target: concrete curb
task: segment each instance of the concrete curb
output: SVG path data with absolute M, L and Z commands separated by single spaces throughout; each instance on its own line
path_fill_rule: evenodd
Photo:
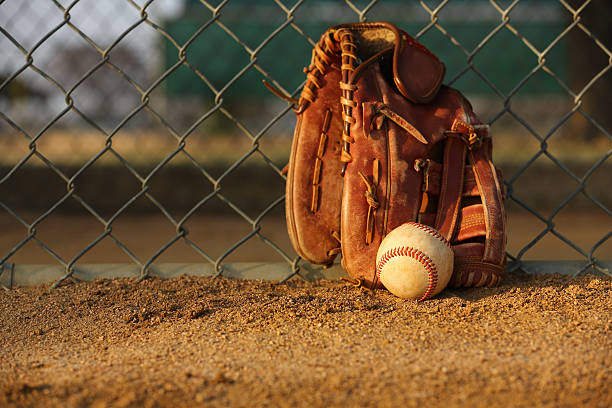
M 5 263 L 0 271 L 0 286 L 7 288 L 30 286 L 53 283 L 62 278 L 66 273 L 65 267 L 58 265 L 34 265 Z M 286 263 L 248 262 L 224 263 L 223 276 L 233 278 L 281 281 L 291 275 L 292 267 Z M 135 264 L 83 264 L 73 266 L 73 278 L 78 281 L 91 281 L 97 279 L 130 278 L 139 278 L 141 269 Z M 177 263 L 152 264 L 149 268 L 149 277 L 171 278 L 183 275 L 194 276 L 212 276 L 217 275 L 213 264 Z M 520 269 L 525 272 L 531 274 L 549 274 L 558 273 L 564 275 L 574 275 L 589 266 L 586 261 L 522 261 Z M 338 263 L 326 269 L 322 267 L 308 264 L 301 264 L 300 277 L 310 281 L 321 279 L 339 279 L 347 275 Z M 608 276 L 612 270 L 612 261 L 599 261 L 598 266 L 603 269 L 607 269 Z M 601 272 L 588 267 L 587 271 L 601 274 Z M 509 265 L 508 269 L 517 269 L 516 266 Z

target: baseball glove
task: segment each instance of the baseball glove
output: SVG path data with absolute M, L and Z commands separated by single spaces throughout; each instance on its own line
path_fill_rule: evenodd
M 501 175 L 491 162 L 492 146 L 488 127 L 479 121 L 465 97 L 458 91 L 442 85 L 446 67 L 436 56 L 409 35 L 387 22 L 339 24 L 327 30 L 313 50 L 311 64 L 305 69 L 307 80 L 298 101 L 267 85 L 274 93 L 294 104 L 297 120 L 288 169 L 286 191 L 286 213 L 289 235 L 298 254 L 310 263 L 331 264 L 340 252 L 345 270 L 362 285 L 372 288 L 381 287 L 375 272 L 376 253 L 383 237 L 400 224 L 414 221 L 434 227 L 453 244 L 455 259 L 451 286 L 492 286 L 500 283 L 505 267 L 505 219 Z

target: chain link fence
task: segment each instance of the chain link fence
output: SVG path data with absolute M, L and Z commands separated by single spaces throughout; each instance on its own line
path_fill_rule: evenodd
M 504 170 L 510 220 L 520 213 L 530 226 L 526 239 L 508 253 L 510 269 L 525 268 L 524 258 L 544 240 L 554 238 L 559 256 L 550 256 L 552 262 L 568 251 L 574 252 L 574 275 L 593 268 L 609 274 L 600 261 L 610 259 L 612 220 L 610 185 L 612 141 L 609 110 L 612 58 L 609 28 L 610 6 L 598 1 L 540 0 L 345 1 L 135 0 L 95 1 L 81 0 L 0 0 L 0 209 L 3 222 L 17 224 L 20 234 L 0 245 L 0 275 L 13 268 L 17 257 L 33 244 L 65 270 L 56 285 L 73 276 L 76 267 L 97 247 L 112 243 L 145 279 L 164 253 L 180 243 L 213 268 L 215 276 L 225 274 L 228 259 L 256 240 L 274 253 L 274 261 L 288 265 L 286 279 L 303 274 L 305 263 L 287 246 L 288 237 L 270 232 L 265 221 L 282 217 L 284 201 L 282 168 L 288 157 L 294 117 L 289 106 L 266 95 L 260 82 L 264 78 L 290 94 L 297 95 L 304 79 L 300 68 L 309 64 L 311 49 L 327 26 L 347 21 L 390 20 L 428 46 L 448 65 L 446 83 L 461 90 L 475 103 L 475 111 L 491 125 L 496 141 L 496 161 Z M 117 225 L 136 209 L 156 213 L 173 232 L 145 258 L 117 234 Z M 56 213 L 77 211 L 95 222 L 94 236 L 69 256 L 56 251 L 54 241 L 38 232 Z M 225 214 L 248 231 L 220 251 L 212 251 L 195 238 L 188 225 L 197 214 Z M 597 233 L 586 246 L 576 241 L 591 225 L 561 230 L 556 224 L 560 213 L 573 208 L 575 214 L 599 213 Z M 223 225 L 204 223 L 208 235 L 224 235 Z M 184 179 L 189 197 L 178 200 Z M 119 179 L 125 184 L 116 191 L 108 187 Z M 175 168 L 188 169 L 185 177 Z

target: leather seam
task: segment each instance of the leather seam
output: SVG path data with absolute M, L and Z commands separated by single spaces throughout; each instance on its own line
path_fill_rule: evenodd
M 452 248 L 451 244 L 450 243 L 439 231 L 435 230 L 435 229 L 423 224 L 412 222 L 410 222 L 406 223 L 412 226 L 433 236 L 438 239 L 443 243 L 450 248 Z
M 385 264 L 393 258 L 397 256 L 404 256 L 414 259 L 423 265 L 428 275 L 429 283 L 425 294 L 418 300 L 421 301 L 431 297 L 437 285 L 438 279 L 437 269 L 436 269 L 435 264 L 427 255 L 418 249 L 411 247 L 402 246 L 393 248 L 384 253 L 377 265 L 376 272 L 377 279 L 379 279 L 381 271 Z

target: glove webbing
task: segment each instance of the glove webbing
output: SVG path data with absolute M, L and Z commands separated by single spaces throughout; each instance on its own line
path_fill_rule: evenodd
M 334 32 L 326 32 L 315 46 L 312 52 L 311 64 L 302 70 L 308 77 L 298 100 L 281 91 L 265 80 L 263 80 L 264 85 L 274 94 L 278 97 L 296 106 L 293 110 L 298 114 L 302 113 L 309 104 L 314 102 L 316 98 L 316 89 L 321 89 L 320 77 L 324 75 L 330 66 L 333 66 L 334 57 L 340 54 L 341 49 L 337 35 L 338 31 L 347 31 L 341 30 Z
M 341 52 L 341 67 L 342 79 L 340 83 L 340 87 L 342 91 L 341 103 L 343 108 L 343 116 L 344 125 L 342 137 L 344 144 L 340 159 L 344 164 L 342 171 L 342 175 L 346 169 L 346 165 L 353 160 L 350 154 L 350 144 L 354 142 L 354 138 L 350 136 L 350 128 L 354 120 L 352 117 L 352 109 L 356 106 L 353 97 L 356 86 L 350 82 L 351 74 L 356 69 L 358 57 L 355 53 L 357 48 L 352 33 L 348 30 L 344 29 L 340 29 L 334 32 L 334 38 L 339 40 Z

